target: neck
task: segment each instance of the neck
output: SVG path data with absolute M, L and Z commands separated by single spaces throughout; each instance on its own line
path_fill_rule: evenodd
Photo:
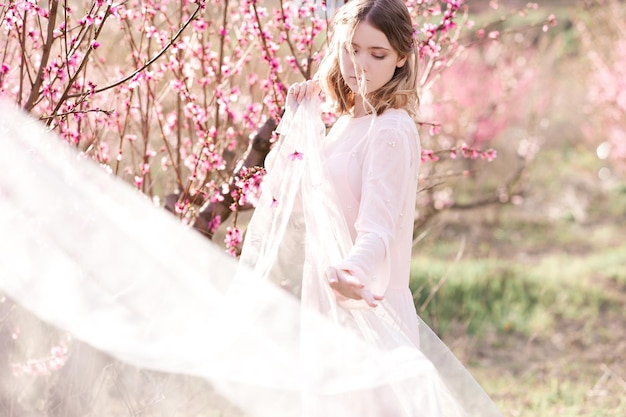
M 360 95 L 356 95 L 355 98 L 355 104 L 353 108 L 352 109 L 352 116 L 355 118 L 362 117 L 367 115 L 371 113 L 370 109 L 365 107 L 365 103 L 362 96 Z

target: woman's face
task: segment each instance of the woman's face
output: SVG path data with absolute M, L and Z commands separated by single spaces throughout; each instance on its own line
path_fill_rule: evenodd
M 386 84 L 392 77 L 397 67 L 403 67 L 407 57 L 402 57 L 393 49 L 384 33 L 365 21 L 358 24 L 354 32 L 351 44 L 344 43 L 340 52 L 340 68 L 342 76 L 347 84 L 355 94 L 374 92 Z M 359 89 L 359 82 L 364 82 L 363 88 Z

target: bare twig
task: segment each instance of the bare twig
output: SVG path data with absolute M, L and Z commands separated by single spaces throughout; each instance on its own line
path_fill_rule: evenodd
M 73 85 L 75 80 L 81 72 L 84 67 L 89 61 L 89 57 L 94 48 L 93 49 L 93 45 L 90 45 L 82 59 L 77 69 L 73 75 L 68 79 L 67 86 L 61 97 L 58 101 L 54 109 L 51 114 L 53 116 L 57 116 L 59 110 L 63 104 L 68 98 L 72 97 L 69 93 Z M 94 40 L 97 39 L 100 33 L 104 26 L 105 21 L 110 14 L 111 5 L 108 5 L 101 23 L 100 24 L 94 35 Z M 76 97 L 86 97 L 84 96 L 94 93 L 91 91 L 89 92 L 84 92 L 76 95 Z M 49 119 L 47 123 L 49 124 L 52 119 Z M 68 70 L 69 72 L 69 65 Z
M 49 59 L 54 39 L 54 32 L 56 21 L 59 0 L 52 0 L 50 4 L 49 15 L 49 20 L 47 28 L 46 40 L 43 45 L 42 55 L 37 74 L 26 102 L 23 107 L 27 111 L 31 111 L 38 96 L 40 88 L 43 82 L 43 75 Z
M 107 110 L 99 108 L 94 108 L 96 109 L 91 109 L 73 110 L 62 113 L 59 113 L 54 116 L 42 116 L 41 115 L 40 120 L 46 120 L 57 117 L 62 117 L 75 114 L 98 113 L 103 113 L 110 116 L 110 115 L 114 114 L 115 110 Z
M 450 272 L 450 268 L 448 268 L 445 273 L 441 277 L 437 283 L 430 291 L 428 296 L 422 305 L 420 306 L 419 311 L 421 316 L 432 300 L 446 282 Z M 466 243 L 466 238 L 467 237 L 463 236 L 461 243 L 454 260 L 453 263 L 454 264 L 458 263 L 463 256 Z
M 96 94 L 116 87 L 130 80 L 149 67 L 162 57 L 167 50 L 173 45 L 188 26 L 196 17 L 199 12 L 203 7 L 203 1 L 196 9 L 183 25 L 163 48 L 154 56 L 143 65 L 128 75 L 112 83 L 100 88 L 95 89 L 91 94 Z M 80 97 L 86 93 L 82 93 L 80 94 L 71 94 L 66 97 L 69 98 Z
M 286 14 L 284 8 L 284 0 L 280 0 L 279 3 L 280 7 L 281 19 L 283 26 L 283 30 L 285 34 L 285 40 L 288 45 L 297 67 L 299 71 L 304 78 L 308 80 L 310 77 L 310 67 L 303 68 L 300 62 L 297 58 L 297 55 L 287 27 Z
M 274 79 L 272 79 L 272 91 L 275 103 L 278 104 L 279 103 L 278 96 L 275 85 L 278 81 L 283 86 L 282 82 L 276 72 L 272 70 L 271 63 L 270 49 L 269 48 L 266 41 L 265 36 L 259 14 L 257 9 L 256 2 L 253 2 L 252 5 L 259 33 L 259 36 L 262 42 L 262 45 L 265 52 L 267 62 L 270 66 L 270 74 L 272 74 Z

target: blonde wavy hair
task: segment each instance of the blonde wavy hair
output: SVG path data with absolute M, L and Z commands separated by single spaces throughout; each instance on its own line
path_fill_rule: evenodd
M 326 55 L 322 61 L 318 73 L 318 80 L 329 101 L 329 110 L 339 115 L 349 113 L 355 104 L 355 95 L 341 75 L 339 59 L 342 46 L 350 41 L 358 24 L 365 21 L 385 34 L 392 47 L 402 57 L 407 57 L 405 64 L 397 68 L 390 81 L 382 87 L 364 96 L 366 104 L 377 114 L 381 114 L 389 108 L 404 109 L 415 118 L 419 104 L 418 87 L 418 57 L 416 43 L 413 37 L 414 31 L 410 14 L 403 0 L 351 0 L 339 9 L 333 20 L 330 45 Z

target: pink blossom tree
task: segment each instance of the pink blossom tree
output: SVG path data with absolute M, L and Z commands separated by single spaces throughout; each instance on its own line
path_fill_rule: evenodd
M 447 68 L 436 77 L 436 82 L 426 83 L 423 92 L 421 111 L 423 117 L 435 123 L 425 123 L 422 136 L 423 152 L 422 185 L 418 205 L 418 217 L 415 223 L 415 236 L 419 235 L 434 216 L 443 211 L 477 209 L 488 206 L 522 202 L 525 191 L 524 177 L 541 145 L 541 137 L 538 132 L 538 122 L 550 104 L 551 98 L 548 87 L 550 78 L 543 69 L 551 66 L 550 42 L 541 40 L 543 34 L 556 25 L 556 18 L 552 15 L 519 25 L 507 25 L 508 20 L 515 15 L 525 16 L 530 12 L 537 10 L 537 4 L 530 3 L 519 9 L 508 9 L 501 11 L 497 1 L 491 1 L 488 6 L 501 16 L 477 28 L 472 21 L 465 22 L 466 30 L 459 40 L 457 53 L 446 62 Z M 484 164 L 505 153 L 505 172 L 491 171 Z M 479 182 L 477 174 L 484 171 L 492 178 L 488 183 Z M 506 145 L 497 145 L 497 140 L 505 136 Z M 507 132 L 517 131 L 513 136 Z
M 273 131 L 281 114 L 287 87 L 293 81 L 312 78 L 325 50 L 328 20 L 335 5 L 309 0 L 301 4 L 282 0 L 267 5 L 258 0 L 184 1 L 145 1 L 79 0 L 51 1 L 45 8 L 34 1 L 24 0 L 1 5 L 3 53 L 0 57 L 0 93 L 38 117 L 70 143 L 102 165 L 105 170 L 128 181 L 157 203 L 165 197 L 165 206 L 188 223 L 210 236 L 231 213 L 251 207 L 249 193 L 255 191 L 264 171 L 259 168 L 271 145 Z M 455 61 L 466 46 L 463 42 L 471 27 L 463 0 L 412 0 L 406 2 L 415 20 L 423 71 L 420 81 L 425 93 L 442 94 L 438 79 L 448 71 L 447 80 L 454 80 Z M 494 158 L 496 152 L 478 150 L 487 144 L 493 125 L 492 111 L 498 106 L 487 106 L 465 121 L 475 138 L 452 146 L 451 156 Z M 423 122 L 434 133 L 456 105 L 451 105 Z M 235 254 L 242 235 L 234 215 L 232 229 L 227 238 L 227 249 Z M 443 139 L 432 143 L 439 153 L 450 143 Z M 467 89 L 459 88 L 452 93 L 462 96 Z M 433 160 L 433 151 L 427 150 L 424 158 Z M 475 109 L 487 103 L 474 102 Z
M 626 25 L 624 21 L 624 6 L 614 1 L 605 2 L 593 1 L 587 5 L 587 20 L 577 22 L 576 26 L 580 36 L 582 48 L 587 57 L 590 71 L 588 81 L 588 93 L 587 122 L 583 127 L 588 138 L 598 149 L 598 157 L 609 160 L 616 171 L 626 172 L 626 40 L 624 36 Z

